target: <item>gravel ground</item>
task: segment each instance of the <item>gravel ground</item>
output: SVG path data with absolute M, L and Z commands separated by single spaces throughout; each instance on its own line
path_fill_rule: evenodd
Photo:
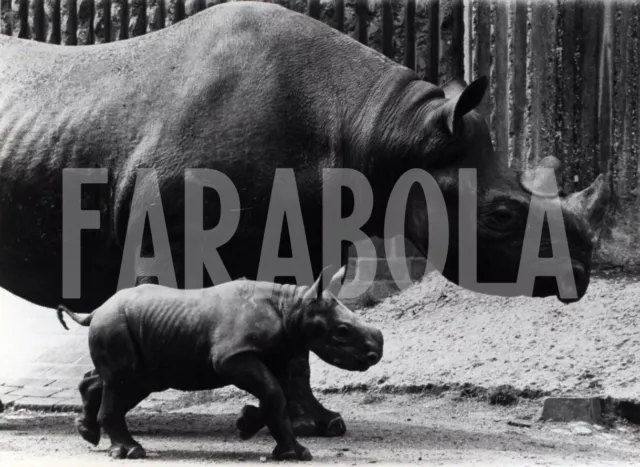
M 344 438 L 325 439 L 309 438 L 300 440 L 314 455 L 314 463 L 355 465 L 375 463 L 457 465 L 636 465 L 640 450 L 638 428 L 619 423 L 611 427 L 598 427 L 579 424 L 544 423 L 536 421 L 540 406 L 539 402 L 525 401 L 514 407 L 491 406 L 486 402 L 466 399 L 456 400 L 449 392 L 438 397 L 418 395 L 393 395 L 377 397 L 361 394 L 323 396 L 324 402 L 341 411 L 348 421 L 348 431 Z M 220 402 L 152 413 L 136 409 L 129 417 L 131 431 L 148 452 L 148 460 L 126 462 L 127 464 L 200 465 L 207 463 L 248 463 L 273 462 L 269 458 L 274 442 L 265 429 L 250 441 L 240 441 L 233 428 L 238 409 L 249 399 L 233 397 Z M 42 465 L 88 466 L 113 465 L 106 453 L 108 439 L 94 449 L 75 433 L 71 414 L 38 414 L 16 412 L 0 416 L 0 464 L 9 466 Z

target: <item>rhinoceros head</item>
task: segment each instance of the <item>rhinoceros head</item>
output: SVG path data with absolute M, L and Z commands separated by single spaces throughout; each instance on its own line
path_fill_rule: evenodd
M 353 371 L 365 371 L 371 366 L 376 364 L 382 358 L 383 346 L 383 337 L 380 330 L 363 322 L 360 318 L 335 297 L 346 272 L 346 267 L 342 267 L 332 278 L 327 287 L 322 286 L 322 273 L 313 285 L 305 290 L 301 300 L 299 313 L 300 319 L 299 331 L 310 349 L 323 360 L 342 369 Z
M 449 243 L 446 264 L 442 272 L 450 281 L 460 284 L 460 256 L 466 254 L 459 245 L 460 230 L 472 224 L 463 222 L 468 215 L 478 216 L 473 224 L 477 226 L 477 283 L 516 283 L 521 267 L 526 270 L 528 263 L 521 261 L 526 227 L 534 221 L 544 222 L 538 257 L 558 257 L 556 237 L 551 237 L 549 223 L 535 217 L 545 217 L 544 211 L 530 210 L 533 201 L 559 208 L 568 246 L 568 262 L 573 270 L 561 278 L 536 275 L 531 296 L 541 297 L 556 296 L 565 303 L 579 300 L 586 293 L 591 273 L 591 256 L 602 222 L 610 194 L 604 175 L 600 174 L 590 186 L 582 191 L 565 196 L 557 191 L 554 181 L 559 178 L 560 161 L 554 155 L 543 158 L 538 167 L 521 171 L 509 168 L 507 154 L 495 154 L 487 122 L 474 109 L 483 99 L 487 85 L 487 78 L 480 78 L 467 86 L 459 81 L 452 81 L 442 87 L 446 97 L 437 100 L 427 122 L 430 139 L 440 142 L 426 160 L 432 160 L 444 155 L 449 163 L 439 168 L 429 170 L 443 193 L 449 224 Z M 424 196 L 412 194 L 409 198 L 406 232 L 410 240 L 426 255 L 431 230 L 425 215 Z M 576 295 L 569 299 L 560 295 L 559 285 L 570 276 L 574 279 Z M 462 180 L 459 169 L 475 169 L 475 187 Z M 475 193 L 476 206 L 469 205 L 466 194 Z

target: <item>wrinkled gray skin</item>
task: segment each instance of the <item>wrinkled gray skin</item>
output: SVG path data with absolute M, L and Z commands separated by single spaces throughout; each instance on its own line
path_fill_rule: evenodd
M 363 230 L 369 236 L 383 236 L 385 209 L 392 188 L 402 173 L 414 167 L 428 171 L 442 190 L 448 211 L 450 239 L 444 276 L 458 284 L 458 187 L 458 168 L 476 168 L 478 185 L 477 277 L 479 282 L 507 282 L 516 280 L 532 189 L 528 181 L 509 169 L 506 154 L 495 154 L 486 121 L 473 109 L 484 99 L 487 80 L 481 77 L 466 87 L 455 81 L 442 88 L 421 80 L 415 73 L 318 21 L 270 3 L 233 2 L 212 7 L 164 30 L 125 41 L 82 47 L 63 47 L 0 36 L 0 286 L 29 301 L 49 308 L 63 304 L 81 313 L 90 313 L 116 291 L 137 167 L 157 168 L 178 288 L 184 287 L 184 168 L 214 168 L 228 175 L 238 190 L 242 209 L 239 226 L 233 238 L 217 250 L 231 278 L 256 279 L 275 168 L 294 167 L 314 278 L 322 269 L 322 168 L 347 166 L 365 174 L 374 191 L 374 208 Z M 62 298 L 62 251 L 61 170 L 66 167 L 108 167 L 109 183 L 83 186 L 83 209 L 100 209 L 101 228 L 82 232 L 82 298 Z M 566 199 L 554 198 L 561 204 L 579 299 L 586 293 L 590 275 L 592 250 L 609 194 L 602 175 L 589 188 Z M 292 388 L 289 410 L 297 434 L 342 435 L 346 428 L 340 415 L 323 408 L 313 395 L 309 385 L 309 365 L 307 356 L 301 357 L 289 383 Z M 408 198 L 405 234 L 424 254 L 428 251 L 430 231 L 424 197 L 417 185 Z M 205 192 L 204 228 L 214 228 L 220 215 L 217 195 Z M 554 296 L 559 293 L 555 278 L 538 278 L 533 296 Z M 551 244 L 546 236 L 541 244 L 541 256 L 551 253 Z M 153 252 L 148 234 L 142 249 L 143 255 Z M 346 196 L 344 215 L 351 213 Z
M 110 456 L 117 458 L 139 458 L 147 456 L 144 450 L 132 437 L 127 428 L 125 414 L 151 393 L 172 388 L 185 391 L 212 389 L 233 385 L 252 394 L 260 401 L 260 409 L 247 405 L 243 411 L 262 423 L 250 426 L 239 424 L 243 439 L 250 438 L 266 423 L 277 444 L 272 454 L 275 459 L 311 460 L 310 451 L 297 442 L 286 409 L 287 383 L 290 363 L 295 356 L 310 350 L 326 362 L 350 371 L 364 371 L 380 361 L 383 351 L 383 336 L 379 330 L 364 323 L 335 297 L 345 272 L 344 266 L 333 278 L 326 289 L 321 286 L 322 276 L 311 287 L 238 280 L 203 289 L 180 290 L 152 284 L 121 290 L 87 317 L 81 318 L 63 306 L 59 307 L 58 316 L 63 325 L 62 312 L 66 313 L 78 323 L 88 327 L 89 352 L 96 369 L 83 379 L 80 386 L 84 413 L 75 423 L 82 437 L 94 445 L 100 443 L 100 426 L 111 439 Z

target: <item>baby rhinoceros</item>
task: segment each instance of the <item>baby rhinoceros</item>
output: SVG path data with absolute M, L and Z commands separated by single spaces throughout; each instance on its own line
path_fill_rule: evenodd
M 76 420 L 77 429 L 85 440 L 95 445 L 99 444 L 101 427 L 111 440 L 109 455 L 116 458 L 140 458 L 146 456 L 145 450 L 130 434 L 125 419 L 126 414 L 150 394 L 170 388 L 183 391 L 211 389 L 233 385 L 255 396 L 260 401 L 259 418 L 268 428 L 277 444 L 272 454 L 274 459 L 311 460 L 310 451 L 296 441 L 286 410 L 286 378 L 290 361 L 304 351 L 312 351 L 326 362 L 350 371 L 364 371 L 381 360 L 383 349 L 383 336 L 379 330 L 366 324 L 336 298 L 334 292 L 346 272 L 344 267 L 332 278 L 327 288 L 321 286 L 322 274 L 312 286 L 283 285 L 242 279 L 203 289 L 183 290 L 149 284 L 121 290 L 86 317 L 80 317 L 63 306 L 58 307 L 58 317 L 65 328 L 62 312 L 67 313 L 74 321 L 89 328 L 88 335 L 90 354 L 96 369 L 86 374 L 79 386 L 83 403 L 83 415 Z M 256 424 L 251 428 L 245 428 L 242 434 L 246 440 L 264 425 Z

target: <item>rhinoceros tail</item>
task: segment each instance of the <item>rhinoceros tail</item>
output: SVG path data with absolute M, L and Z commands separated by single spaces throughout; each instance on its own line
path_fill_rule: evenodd
M 74 321 L 82 326 L 88 326 L 90 325 L 93 314 L 82 317 L 73 312 L 63 305 L 59 305 L 57 309 L 57 316 L 60 322 L 65 329 L 69 330 L 63 318 L 63 313 L 66 313 Z

